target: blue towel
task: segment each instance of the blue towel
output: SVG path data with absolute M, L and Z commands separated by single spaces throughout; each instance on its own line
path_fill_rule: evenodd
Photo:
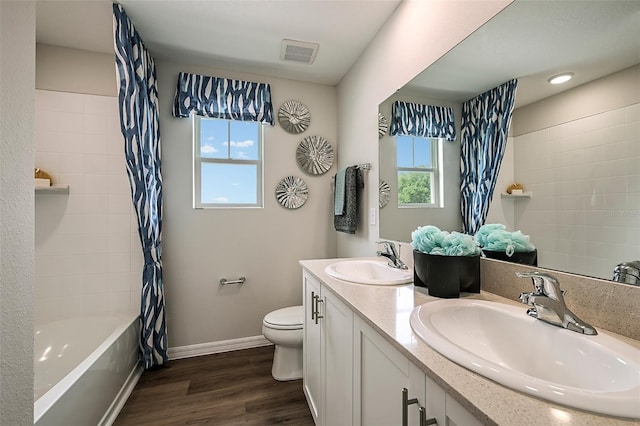
M 346 169 L 340 169 L 336 174 L 334 202 L 334 215 L 343 215 L 345 210 L 345 181 Z

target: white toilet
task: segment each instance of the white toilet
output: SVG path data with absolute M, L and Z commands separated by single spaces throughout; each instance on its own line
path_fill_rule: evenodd
M 276 310 L 269 313 L 264 317 L 263 321 L 262 334 L 275 345 L 274 356 L 272 368 L 272 376 L 279 381 L 285 381 L 298 379 L 302 378 L 302 370 L 303 356 L 302 352 L 303 340 L 303 323 L 304 315 L 303 306 L 293 306 Z

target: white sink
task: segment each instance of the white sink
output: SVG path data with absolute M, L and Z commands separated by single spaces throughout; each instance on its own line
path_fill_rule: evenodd
M 457 299 L 433 301 L 417 307 L 411 313 L 410 323 L 413 330 L 424 342 L 449 359 L 464 367 L 507 387 L 547 400 L 596 413 L 638 419 L 640 415 L 640 350 L 617 339 L 599 330 L 597 336 L 587 336 L 542 322 L 527 315 L 526 308 L 485 301 Z
M 336 262 L 331 264 L 325 268 L 325 272 L 329 275 L 335 278 L 346 281 L 363 284 L 378 285 L 393 285 L 410 283 L 413 279 L 413 274 L 411 270 L 405 269 L 399 269 L 388 266 L 387 261 L 367 260 L 356 259 Z

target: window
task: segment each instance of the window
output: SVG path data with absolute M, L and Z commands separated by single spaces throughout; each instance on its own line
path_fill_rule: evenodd
M 441 168 L 442 139 L 435 139 L 396 135 L 398 194 L 398 207 L 442 207 L 441 196 L 442 191 Z
M 263 133 L 262 126 L 256 122 L 251 122 L 209 118 L 194 115 L 194 208 L 234 207 L 263 207 L 262 178 L 263 174 L 262 159 L 262 137 Z

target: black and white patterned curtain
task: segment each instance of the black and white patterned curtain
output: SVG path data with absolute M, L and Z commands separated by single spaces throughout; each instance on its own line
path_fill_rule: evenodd
M 461 210 L 463 226 L 463 232 L 474 235 L 485 222 L 493 194 L 507 142 L 508 131 L 511 121 L 517 86 L 517 80 L 515 79 L 488 91 L 464 103 L 462 109 L 461 144 Z
M 390 136 L 401 135 L 414 136 L 428 138 L 442 138 L 449 141 L 455 140 L 455 125 L 453 108 L 412 103 L 400 101 L 396 101 L 392 105 Z
M 139 235 L 144 256 L 141 299 L 141 337 L 140 346 L 145 369 L 164 364 L 168 359 L 168 346 L 166 329 L 162 274 L 161 248 L 162 210 L 162 183 L 157 81 L 154 61 L 121 5 L 113 3 L 113 29 L 121 130 L 124 137 L 126 165 L 133 203 L 137 214 Z
M 274 124 L 270 85 L 269 84 L 227 79 L 187 73 L 181 72 L 178 77 L 176 92 L 173 108 L 173 117 L 187 118 L 192 111 L 201 116 L 243 121 L 254 121 L 270 125 Z

